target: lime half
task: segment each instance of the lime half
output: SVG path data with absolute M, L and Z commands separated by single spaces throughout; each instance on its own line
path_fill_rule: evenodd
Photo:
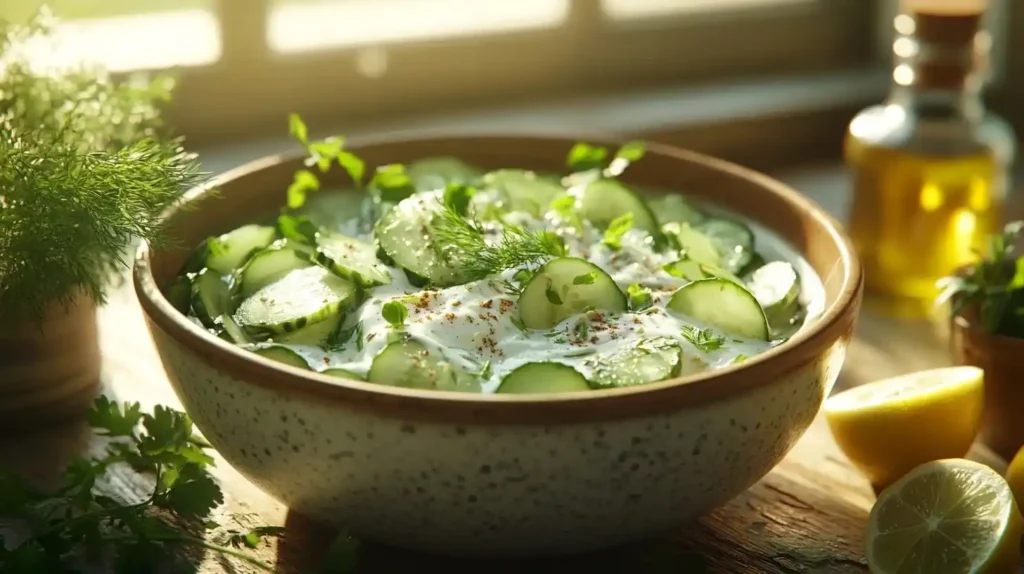
M 880 495 L 870 514 L 867 537 L 867 558 L 872 572 L 880 574 L 1007 574 L 1015 572 L 1020 562 L 1021 518 L 1010 487 L 1002 477 L 987 466 L 961 459 L 947 459 L 924 464 L 914 469 L 889 487 Z

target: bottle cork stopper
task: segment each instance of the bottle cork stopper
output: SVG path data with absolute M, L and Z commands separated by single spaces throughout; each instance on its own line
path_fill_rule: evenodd
M 916 26 L 916 36 L 925 42 L 944 45 L 966 45 L 972 43 L 981 28 L 981 22 L 988 5 L 988 0 L 903 0 L 902 5 L 904 12 L 914 18 Z

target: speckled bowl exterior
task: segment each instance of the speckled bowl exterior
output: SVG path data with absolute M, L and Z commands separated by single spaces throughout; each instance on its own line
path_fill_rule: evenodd
M 826 308 L 820 320 L 784 344 L 737 367 L 631 389 L 536 396 L 494 396 L 412 390 L 330 378 L 272 362 L 236 348 L 193 325 L 172 308 L 158 289 L 178 271 L 188 252 L 140 249 L 135 268 L 136 287 L 160 356 L 178 396 L 203 433 L 227 461 L 264 490 L 302 513 L 344 526 L 365 537 L 398 546 L 453 555 L 526 556 L 587 551 L 661 534 L 729 500 L 756 482 L 783 458 L 810 424 L 838 375 L 852 331 L 862 289 L 859 267 L 835 222 L 792 190 L 761 175 L 690 152 L 654 146 L 630 174 L 639 182 L 690 192 L 760 221 L 800 248 L 825 284 Z M 273 211 L 300 159 L 272 158 L 221 177 L 216 199 L 204 189 L 190 192 L 196 210 L 169 213 L 172 230 L 185 246 Z M 464 136 L 368 145 L 355 150 L 372 165 L 451 153 L 489 168 L 513 165 L 554 170 L 575 139 Z

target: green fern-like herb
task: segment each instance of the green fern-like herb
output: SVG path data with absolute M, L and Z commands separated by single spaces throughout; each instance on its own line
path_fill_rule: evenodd
M 182 190 L 203 181 L 195 157 L 182 149 L 180 140 L 168 137 L 162 128 L 158 104 L 169 100 L 171 85 L 165 78 L 115 82 L 101 69 L 84 67 L 38 70 L 22 49 L 28 42 L 51 38 L 51 28 L 44 15 L 24 27 L 0 22 L 0 324 L 38 319 L 51 303 L 68 304 L 80 293 L 101 304 L 110 285 L 127 265 L 127 249 L 137 237 L 158 245 L 166 243 L 159 216 L 179 199 Z

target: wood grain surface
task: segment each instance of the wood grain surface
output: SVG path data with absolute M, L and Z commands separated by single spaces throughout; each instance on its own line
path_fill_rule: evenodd
M 554 560 L 513 563 L 455 561 L 371 545 L 360 548 L 358 572 L 398 574 L 441 572 L 563 572 L 569 568 L 608 573 L 698 573 L 759 574 L 814 573 L 841 574 L 867 572 L 863 548 L 865 524 L 874 496 L 868 482 L 853 469 L 837 448 L 820 416 L 786 459 L 754 487 L 695 523 L 661 540 L 595 555 Z M 157 359 L 129 283 L 116 291 L 100 313 L 104 392 L 118 399 L 139 401 L 145 409 L 161 403 L 181 408 Z M 836 389 L 846 388 L 883 377 L 950 363 L 941 327 L 929 321 L 886 318 L 868 309 L 864 312 Z M 221 459 L 215 472 L 227 494 L 221 522 L 251 527 L 260 524 L 287 525 L 288 535 L 282 543 L 268 543 L 256 551 L 261 558 L 285 574 L 315 574 L 334 533 L 291 512 L 249 483 Z M 0 437 L 0 466 L 16 467 L 42 483 L 51 481 L 67 459 L 92 445 L 83 423 L 73 423 L 30 434 L 9 432 Z M 105 487 L 130 501 L 148 488 L 145 479 L 128 472 L 116 474 Z M 252 567 L 207 556 L 187 557 L 196 573 L 253 572 Z M 975 447 L 971 457 L 1001 469 L 1003 463 L 984 448 Z

